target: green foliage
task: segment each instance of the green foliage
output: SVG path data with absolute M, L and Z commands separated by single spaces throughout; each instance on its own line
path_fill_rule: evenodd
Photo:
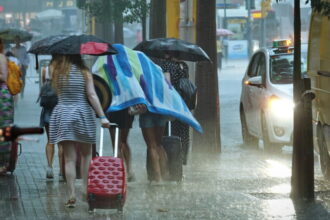
M 95 16 L 98 21 L 112 20 L 115 21 L 123 18 L 125 22 L 133 23 L 134 22 L 141 22 L 142 17 L 146 16 L 150 7 L 146 0 L 94 0 L 90 1 L 86 0 L 77 0 L 77 5 L 80 9 L 84 10 L 91 16 Z
M 76 0 L 77 7 L 81 9 L 85 9 L 84 8 L 86 4 L 86 0 Z
M 323 1 L 319 0 L 308 0 L 305 2 L 308 3 L 310 1 L 311 1 L 311 6 L 313 10 L 317 12 L 322 14 L 322 15 L 330 17 L 330 3 L 328 2 Z
M 330 3 L 328 2 L 327 2 L 320 0 L 306 0 L 305 4 L 306 3 L 307 5 L 310 1 L 311 3 L 311 8 L 315 11 L 325 16 L 328 16 L 330 19 Z M 276 2 L 279 2 L 283 0 L 281 0 L 276 0 Z
M 143 18 L 145 18 L 148 14 L 150 10 L 150 4 L 145 0 L 137 0 L 133 1 L 130 1 L 130 4 L 128 8 L 125 12 L 126 12 L 126 16 L 124 17 L 124 21 L 129 23 L 138 22 L 142 22 Z

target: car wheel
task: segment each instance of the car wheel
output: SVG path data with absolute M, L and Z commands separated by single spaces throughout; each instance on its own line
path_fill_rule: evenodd
M 319 148 L 320 162 L 321 170 L 323 175 L 326 179 L 330 180 L 330 156 L 327 148 L 327 144 L 325 138 L 322 128 L 322 124 L 318 123 L 317 128 L 317 143 Z
M 249 132 L 247 125 L 245 115 L 243 110 L 240 114 L 241 122 L 242 137 L 244 145 L 252 146 L 254 147 L 258 147 L 258 140 L 260 140 L 256 137 L 251 135 Z
M 264 114 L 263 112 L 261 117 L 262 129 L 262 134 L 263 140 L 264 150 L 270 152 L 276 152 L 280 150 L 281 150 L 282 145 L 280 144 L 272 143 L 269 138 L 269 136 L 267 124 L 266 119 Z

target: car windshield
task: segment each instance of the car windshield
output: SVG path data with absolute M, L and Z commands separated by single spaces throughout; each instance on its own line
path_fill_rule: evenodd
M 271 69 L 270 74 L 270 78 L 272 83 L 275 84 L 292 84 L 293 82 L 293 74 L 294 58 L 293 53 L 291 54 L 280 54 L 271 56 L 270 69 Z M 307 53 L 302 52 L 301 57 L 301 72 L 306 75 L 307 67 Z

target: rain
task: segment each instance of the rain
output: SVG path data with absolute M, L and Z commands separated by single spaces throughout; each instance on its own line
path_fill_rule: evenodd
M 15 51 L 17 41 L 26 48 L 27 72 L 20 77 L 24 86 L 17 95 L 10 95 L 13 105 L 13 122 L 8 125 L 4 90 L 0 91 L 0 219 L 169 219 L 234 219 L 250 220 L 281 219 L 330 219 L 330 156 L 328 114 L 329 75 L 328 41 L 325 36 L 328 31 L 329 23 L 316 1 L 294 0 L 279 1 L 263 0 L 212 0 L 207 4 L 201 0 L 94 0 L 31 0 L 27 1 L 11 0 L 0 0 L 0 37 L 4 46 L 3 55 L 11 51 L 14 58 L 7 57 L 7 62 L 17 59 L 19 68 L 23 71 L 24 65 Z M 66 163 L 55 143 L 50 178 L 46 147 L 48 140 L 45 128 L 43 134 L 14 134 L 24 130 L 11 130 L 11 135 L 3 129 L 14 125 L 18 128 L 40 128 L 43 108 L 40 102 L 44 82 L 43 72 L 46 67 L 51 67 L 52 55 L 81 55 L 83 62 L 92 74 L 92 78 L 102 111 L 111 113 L 123 109 L 136 110 L 127 141 L 130 149 L 131 163 L 128 167 L 124 150 L 119 147 L 125 178 L 119 181 L 124 189 L 120 197 L 106 197 L 97 202 L 89 188 L 98 186 L 91 176 L 94 169 L 99 169 L 95 158 L 114 156 L 114 145 L 108 129 L 101 128 L 105 119 L 95 111 L 96 131 L 96 142 L 93 146 L 93 158 L 86 190 L 78 156 L 75 186 L 75 208 L 65 206 L 70 193 L 62 166 Z M 159 159 L 160 181 L 155 178 L 157 171 L 147 150 L 146 135 L 141 127 L 140 117 L 147 112 L 166 116 L 166 123 L 177 121 L 188 126 L 189 145 L 184 146 L 184 136 L 177 137 L 175 129 L 164 128 L 162 139 L 176 136 L 180 145 L 180 150 L 165 147 L 167 176 L 163 173 L 160 153 Z M 167 76 L 160 60 L 167 60 L 169 55 L 187 64 L 191 92 L 194 99 L 189 105 L 181 90 L 176 88 L 175 77 Z M 295 15 L 295 5 L 300 2 L 300 56 L 296 58 Z M 303 83 L 300 101 L 296 103 L 297 76 L 297 65 L 300 69 L 299 78 Z M 16 153 L 4 143 L 18 144 Z M 295 151 L 302 148 L 309 149 L 311 153 Z M 6 161 L 14 156 L 14 166 Z M 300 113 L 306 120 L 296 120 Z M 77 123 L 85 123 L 77 115 Z M 0 87 L 4 83 L 0 74 Z

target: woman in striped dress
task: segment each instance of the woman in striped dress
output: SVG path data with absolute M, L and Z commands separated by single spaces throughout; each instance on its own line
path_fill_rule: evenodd
M 84 64 L 80 55 L 55 55 L 52 67 L 53 69 L 52 73 L 54 88 L 56 89 L 58 97 L 58 103 L 53 110 L 50 121 L 50 143 L 55 144 L 60 144 L 63 148 L 65 160 L 65 172 L 67 183 L 69 199 L 65 205 L 71 208 L 75 207 L 76 198 L 75 191 L 76 168 L 75 166 L 77 158 L 76 153 L 76 147 L 80 147 L 81 157 L 81 172 L 83 180 L 83 189 L 87 190 L 87 180 L 88 170 L 92 155 L 92 144 L 96 144 L 96 133 L 95 112 L 101 120 L 102 127 L 110 127 L 109 122 L 105 116 L 98 98 L 95 91 L 92 76 L 88 69 Z
M 13 97 L 10 93 L 9 91 L 6 83 L 8 74 L 7 65 L 7 59 L 3 53 L 3 49 L 4 50 L 2 41 L 0 38 L 0 128 L 7 126 L 8 126 L 13 123 L 14 114 L 14 110 Z M 0 142 L 0 174 L 6 172 L 6 168 L 8 165 L 10 154 L 11 142 Z

